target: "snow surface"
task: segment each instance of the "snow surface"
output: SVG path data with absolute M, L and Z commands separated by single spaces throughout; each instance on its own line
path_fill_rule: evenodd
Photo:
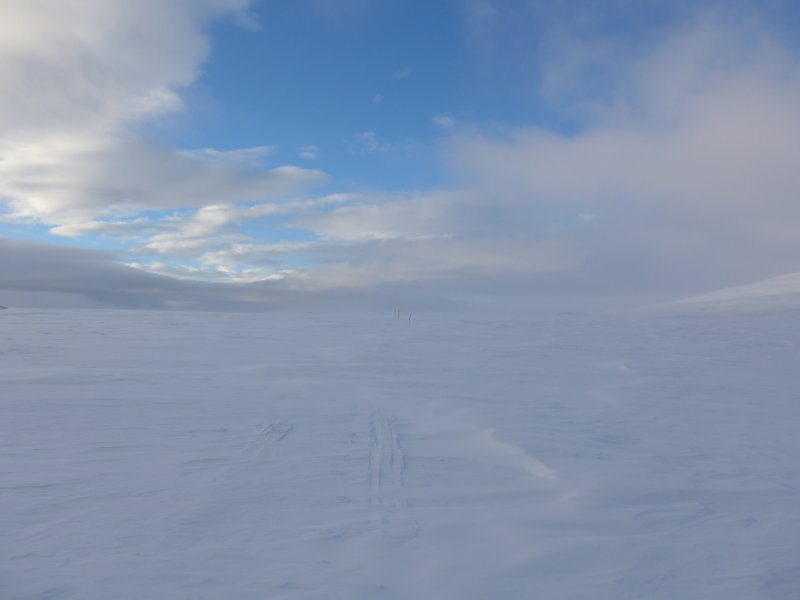
M 607 315 L 415 314 L 412 320 L 387 314 L 260 315 L 89 310 L 39 311 L 10 309 L 0 319 L 0 597 L 12 599 L 365 599 L 800 599 L 800 380 L 797 376 L 800 310 L 731 313 L 660 311 Z

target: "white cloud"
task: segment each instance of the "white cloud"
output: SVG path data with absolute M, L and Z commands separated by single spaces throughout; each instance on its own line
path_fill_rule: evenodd
M 416 286 L 433 286 L 446 293 L 453 286 L 467 281 L 467 289 L 483 289 L 487 293 L 500 281 L 519 280 L 574 268 L 579 260 L 573 252 L 558 242 L 550 241 L 483 239 L 467 239 L 444 237 L 429 237 L 413 239 L 370 240 L 363 243 L 324 247 L 324 258 L 314 267 L 302 273 L 293 273 L 286 282 L 295 289 L 314 291 L 346 290 L 350 289 L 365 290 L 386 285 L 402 284 L 410 289 Z
M 444 129 L 452 128 L 455 124 L 455 120 L 451 115 L 447 113 L 442 114 L 434 115 L 431 119 L 435 124 Z
M 144 272 L 190 282 L 194 281 L 215 282 L 223 284 L 241 284 L 261 282 L 279 281 L 284 279 L 291 273 L 277 268 L 245 267 L 239 265 L 232 267 L 222 263 L 204 263 L 200 266 L 168 263 L 159 261 L 153 261 L 148 263 L 128 262 L 127 266 Z
M 464 134 L 449 141 L 450 164 L 488 198 L 501 198 L 508 212 L 549 215 L 554 224 L 576 214 L 586 227 L 560 232 L 587 257 L 582 275 L 590 287 L 607 284 L 623 288 L 648 287 L 713 286 L 798 268 L 800 264 L 800 242 L 792 232 L 800 221 L 800 207 L 795 200 L 800 178 L 792 157 L 800 155 L 800 70 L 795 60 L 773 44 L 769 30 L 751 29 L 744 33 L 722 18 L 703 17 L 665 38 L 653 51 L 627 62 L 615 71 L 618 93 L 592 99 L 590 113 L 582 103 L 574 105 L 589 122 L 577 132 L 569 135 L 533 128 L 510 129 L 500 135 Z
M 388 145 L 379 141 L 378 135 L 373 131 L 366 131 L 354 135 L 347 143 L 348 151 L 352 153 L 367 154 L 371 154 L 380 151 L 384 151 L 388 149 Z
M 138 133 L 141 124 L 182 108 L 181 91 L 198 77 L 200 65 L 210 51 L 204 29 L 211 20 L 224 16 L 254 25 L 246 12 L 250 0 L 143 0 L 135 2 L 107 2 L 103 0 L 67 0 L 49 3 L 7 0 L 0 23 L 0 121 L 0 199 L 7 204 L 3 219 L 48 224 L 56 235 L 77 236 L 95 232 L 135 232 L 151 226 L 138 213 L 214 204 L 264 201 L 322 180 L 322 172 L 289 166 L 269 167 L 265 162 L 274 149 L 268 146 L 237 149 L 174 150 L 156 145 Z
M 376 197 L 362 199 L 359 203 L 298 218 L 298 224 L 313 231 L 323 239 L 357 242 L 373 240 L 406 239 L 412 240 L 429 237 L 448 236 L 446 212 L 450 210 L 450 203 L 443 198 L 431 195 L 408 198 L 401 197 Z
M 256 146 L 256 147 L 236 149 L 226 151 L 222 151 L 212 148 L 204 148 L 196 150 L 187 150 L 178 152 L 179 155 L 189 158 L 207 162 L 212 164 L 233 165 L 248 167 L 261 167 L 265 162 L 267 157 L 275 153 L 275 147 L 271 146 Z
M 265 199 L 322 180 L 322 172 L 291 167 L 264 168 L 258 163 L 263 155 L 262 149 L 225 152 L 207 149 L 199 152 L 178 152 L 155 146 L 137 138 L 89 137 L 75 135 L 10 148 L 3 155 L 0 164 L 0 196 L 5 197 L 15 216 L 58 226 L 82 215 L 91 217 L 135 214 L 139 211 L 198 206 L 220 201 L 239 202 Z
M 320 154 L 320 150 L 317 146 L 313 145 L 305 145 L 299 147 L 298 152 L 298 157 L 307 160 L 317 160 Z
M 179 90 L 195 80 L 198 66 L 210 49 L 202 28 L 209 20 L 225 14 L 243 14 L 250 0 L 201 0 L 197 2 L 182 0 L 143 0 L 135 2 L 108 2 L 104 0 L 70 0 L 43 3 L 26 0 L 5 0 L 0 25 L 0 85 L 4 100 L 0 108 L 0 128 L 4 133 L 4 141 L 20 137 L 25 140 L 79 131 L 104 132 L 128 122 L 160 115 L 181 108 Z
M 99 221 L 101 220 L 90 220 L 69 222 L 50 228 L 49 232 L 54 235 L 65 237 L 79 237 L 92 234 L 112 234 L 131 235 L 152 230 L 158 229 L 158 226 L 153 219 L 141 218 L 136 219 Z
M 409 78 L 413 74 L 414 70 L 411 66 L 406 66 L 399 69 L 394 72 L 392 76 L 394 80 L 403 80 Z
M 459 5 L 464 17 L 467 29 L 467 33 L 475 38 L 482 38 L 487 35 L 489 30 L 495 25 L 500 15 L 500 11 L 492 0 L 466 0 Z
M 172 215 L 161 219 L 156 228 L 159 232 L 146 238 L 141 250 L 169 256 L 196 257 L 207 255 L 208 250 L 233 247 L 244 242 L 248 239 L 241 231 L 240 227 L 243 223 L 269 216 L 289 215 L 296 218 L 348 202 L 352 197 L 347 195 L 335 194 L 311 199 L 284 201 L 280 203 L 270 203 L 246 205 L 230 205 L 222 204 L 205 206 L 190 214 Z

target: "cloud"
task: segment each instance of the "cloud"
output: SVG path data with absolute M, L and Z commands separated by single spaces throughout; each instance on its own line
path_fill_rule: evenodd
M 66 247 L 60 245 L 11 240 L 0 236 L 0 291 L 7 305 L 24 306 L 48 305 L 71 306 L 97 306 L 125 308 L 219 310 L 264 310 L 295 305 L 302 302 L 292 290 L 281 288 L 281 272 L 276 272 L 272 278 L 257 284 L 249 283 L 246 277 L 240 276 L 236 284 L 227 283 L 228 278 L 216 277 L 217 281 L 198 281 L 191 272 L 193 268 L 158 263 L 147 265 L 148 269 L 122 264 L 114 253 Z M 214 269 L 209 268 L 210 280 L 215 274 Z
M 397 81 L 406 79 L 412 76 L 415 70 L 410 66 L 406 66 L 397 70 L 392 74 L 392 78 Z
M 211 305 L 221 300 L 220 291 L 209 285 L 198 282 L 185 282 L 141 271 L 120 264 L 113 253 L 64 247 L 56 245 L 15 241 L 0 237 L 0 289 L 35 294 L 45 292 L 81 296 L 107 306 L 158 308 L 191 304 L 194 293 L 205 298 L 196 304 L 201 305 L 204 301 Z
M 392 149 L 391 144 L 380 141 L 377 133 L 373 131 L 365 131 L 354 135 L 347 142 L 347 148 L 350 153 L 359 154 L 372 154 L 378 152 L 385 152 Z
M 133 215 L 144 210 L 161 210 L 202 205 L 220 201 L 239 202 L 267 199 L 322 180 L 322 172 L 294 167 L 265 168 L 260 163 L 266 152 L 261 148 L 237 150 L 226 152 L 210 149 L 192 152 L 182 152 L 159 147 L 137 138 L 88 137 L 75 136 L 18 146 L 5 152 L 0 163 L 0 196 L 6 198 L 13 217 L 49 224 L 63 225 L 82 217 Z
M 298 148 L 298 157 L 307 160 L 318 160 L 320 153 L 320 148 L 314 145 L 305 145 Z
M 141 218 L 135 219 L 101 221 L 97 220 L 77 221 L 49 228 L 49 233 L 63 237 L 73 237 L 75 238 L 93 234 L 108 234 L 131 235 L 144 232 L 158 230 L 158 225 L 153 219 Z
M 431 119 L 435 124 L 444 129 L 452 128 L 455 124 L 455 119 L 451 115 L 447 113 L 442 114 L 434 115 Z
M 184 0 L 113 3 L 90 0 L 49 5 L 13 0 L 0 29 L 0 127 L 0 197 L 7 207 L 0 220 L 46 224 L 52 234 L 77 239 L 91 234 L 120 241 L 127 251 L 122 255 L 1 240 L 0 288 L 83 294 L 97 302 L 122 306 L 245 307 L 347 298 L 388 297 L 485 297 L 489 294 L 595 298 L 605 294 L 684 293 L 799 269 L 800 257 L 797 155 L 800 151 L 800 63 L 773 23 L 744 1 L 731 13 L 697 10 L 679 1 L 666 17 L 651 3 L 635 11 L 627 1 L 598 4 L 584 1 L 551 4 L 516 0 L 506 3 L 472 0 L 462 5 L 469 35 L 493 61 L 507 51 L 518 55 L 510 73 L 524 73 L 538 103 L 550 106 L 525 127 L 474 122 L 466 129 L 446 113 L 431 117 L 446 133 L 441 146 L 449 183 L 440 189 L 305 196 L 304 188 L 327 180 L 322 171 L 274 164 L 273 147 L 173 149 L 154 144 L 142 131 L 183 107 L 182 91 L 195 80 L 210 47 L 203 28 L 214 18 L 247 19 L 245 0 Z M 350 153 L 368 155 L 398 149 L 365 130 L 346 142 Z M 324 13 L 367 11 L 366 3 L 319 2 Z M 625 19 L 627 35 L 611 35 L 614 16 Z M 319 148 L 302 146 L 297 157 L 315 161 Z M 247 231 L 267 223 L 270 233 L 256 240 Z
M 241 227 L 245 222 L 257 220 L 265 217 L 290 216 L 295 218 L 347 202 L 352 198 L 347 195 L 335 194 L 304 200 L 289 200 L 278 203 L 270 203 L 246 205 L 231 205 L 227 204 L 209 205 L 187 214 L 174 214 L 163 218 L 146 229 L 157 232 L 142 240 L 143 246 L 139 252 L 151 253 L 188 258 L 202 258 L 208 251 L 249 240 L 241 231 Z
M 313 231 L 321 240 L 304 250 L 312 265 L 286 279 L 293 288 L 319 292 L 353 289 L 375 291 L 388 285 L 402 284 L 406 289 L 440 287 L 440 295 L 455 285 L 462 290 L 490 287 L 503 280 L 527 278 L 542 274 L 573 269 L 580 262 L 575 250 L 549 235 L 544 225 L 539 223 L 540 235 L 532 236 L 530 217 L 522 211 L 500 210 L 487 204 L 484 197 L 469 190 L 435 192 L 398 196 L 366 196 L 346 205 L 298 219 L 298 224 Z
M 795 200 L 800 178 L 791 158 L 800 154 L 800 70 L 796 58 L 775 42 L 774 32 L 757 20 L 748 20 L 746 29 L 717 13 L 704 13 L 672 30 L 650 51 L 613 66 L 614 89 L 584 91 L 584 101 L 571 104 L 585 124 L 570 135 L 533 127 L 453 136 L 447 148 L 451 166 L 488 198 L 503 198 L 504 210 L 538 216 L 550 220 L 559 238 L 586 257 L 582 268 L 574 274 L 588 290 L 615 287 L 622 293 L 634 289 L 670 289 L 708 287 L 796 269 L 800 263 L 800 243 L 792 233 L 800 219 L 800 207 Z M 569 225 L 575 215 L 581 224 Z M 568 70 L 575 68 L 570 54 Z
M 301 284 L 324 289 L 381 286 L 402 282 L 404 286 L 429 289 L 437 281 L 441 290 L 477 290 L 485 285 L 530 296 L 582 296 L 590 300 L 609 295 L 680 294 L 797 269 L 800 264 L 800 244 L 794 232 L 800 219 L 800 206 L 794 200 L 800 181 L 793 159 L 800 151 L 800 67 L 766 22 L 755 18 L 741 22 L 711 11 L 681 19 L 650 41 L 628 40 L 638 51 L 633 58 L 615 61 L 620 48 L 605 48 L 606 38 L 597 38 L 602 50 L 593 54 L 585 41 L 577 40 L 581 51 L 567 52 L 565 36 L 558 37 L 558 51 L 546 57 L 546 68 L 557 71 L 559 57 L 566 61 L 563 71 L 586 72 L 577 62 L 584 56 L 611 78 L 602 89 L 586 84 L 580 98 L 562 82 L 544 81 L 548 99 L 572 98 L 560 111 L 575 118 L 570 130 L 523 127 L 477 126 L 451 134 L 443 147 L 456 183 L 446 190 L 367 197 L 343 206 L 297 219 L 326 243 L 323 257 L 308 249 L 316 264 Z M 377 137 L 368 136 L 362 141 L 377 144 Z
M 261 167 L 265 162 L 266 158 L 275 153 L 275 147 L 271 146 L 257 146 L 255 147 L 238 149 L 226 151 L 222 151 L 212 148 L 204 148 L 196 150 L 184 151 L 177 152 L 180 155 L 192 159 L 218 165 L 232 165 L 248 167 Z
M 483 39 L 489 35 L 491 30 L 497 23 L 501 15 L 501 9 L 496 3 L 491 0 L 467 0 L 459 5 L 464 19 L 468 35 L 475 39 Z
M 0 124 L 0 200 L 6 204 L 2 220 L 51 225 L 53 234 L 75 237 L 97 232 L 134 234 L 156 227 L 148 213 L 209 205 L 267 201 L 323 180 L 323 172 L 291 166 L 269 166 L 268 160 L 274 149 L 268 146 L 222 150 L 211 148 L 178 151 L 151 142 L 142 132 L 143 126 L 183 108 L 182 91 L 198 77 L 200 65 L 210 51 L 205 29 L 210 21 L 226 16 L 241 24 L 255 25 L 247 13 L 249 0 L 145 0 L 133 3 L 85 0 L 45 3 L 11 0 L 4 4 L 0 33 Z
M 301 289 L 312 291 L 353 290 L 368 290 L 391 284 L 402 284 L 410 289 L 434 285 L 439 287 L 439 292 L 447 294 L 450 287 L 460 285 L 474 293 L 481 288 L 489 295 L 493 285 L 502 280 L 516 280 L 553 272 L 559 272 L 574 266 L 577 259 L 558 242 L 547 240 L 536 241 L 516 239 L 504 240 L 493 238 L 423 237 L 412 240 L 404 239 L 372 240 L 356 245 L 343 245 L 325 248 L 325 254 L 305 279 L 288 280 Z
M 195 81 L 210 50 L 205 28 L 212 20 L 228 16 L 240 25 L 254 26 L 246 0 L 144 0 L 134 3 L 111 3 L 100 0 L 77 0 L 58 3 L 35 3 L 13 0 L 5 5 L 0 30 L 0 130 L 0 199 L 5 205 L 1 221 L 47 225 L 53 235 L 79 240 L 86 235 L 114 239 L 139 258 L 3 240 L 4 267 L 0 287 L 55 294 L 80 293 L 102 303 L 125 306 L 235 305 L 235 293 L 185 280 L 236 281 L 271 278 L 280 267 L 263 256 L 257 272 L 248 265 L 203 261 L 206 255 L 249 240 L 242 230 L 244 222 L 291 211 L 301 213 L 322 200 L 286 200 L 286 196 L 326 178 L 321 171 L 270 164 L 274 147 L 173 149 L 152 142 L 142 131 L 170 114 L 185 109 L 181 92 Z M 146 254 L 156 254 L 164 260 L 140 260 Z M 180 298 L 186 294 L 197 297 L 196 302 Z M 307 147 L 300 152 L 315 153 L 317 148 Z
M 431 195 L 408 198 L 391 196 L 362 198 L 358 203 L 334 208 L 329 211 L 302 216 L 298 220 L 298 225 L 311 230 L 323 239 L 356 242 L 375 240 L 406 239 L 413 240 L 428 237 L 448 236 L 447 226 L 449 221 L 446 214 L 452 207 L 445 199 Z
M 218 204 L 151 217 L 123 220 L 102 220 L 80 221 L 51 228 L 51 233 L 65 237 L 78 237 L 90 234 L 102 235 L 123 242 L 139 259 L 124 261 L 128 265 L 144 271 L 185 279 L 238 282 L 266 281 L 285 278 L 290 271 L 283 269 L 277 257 L 288 255 L 302 255 L 321 246 L 317 241 L 298 242 L 286 240 L 272 243 L 256 242 L 243 231 L 247 223 L 270 219 L 300 219 L 305 216 L 328 211 L 335 207 L 358 201 L 358 196 L 342 194 L 331 195 L 258 204 Z M 151 260 L 141 259 L 149 256 L 157 258 Z
M 0 22 L 0 87 L 3 91 L 3 102 L 0 108 L 0 126 L 6 142 L 10 139 L 32 140 L 82 131 L 102 132 L 117 128 L 121 124 L 165 114 L 183 106 L 178 92 L 196 78 L 198 66 L 209 54 L 209 45 L 202 29 L 206 22 L 224 15 L 245 15 L 249 0 L 201 0 L 197 2 L 144 0 L 135 3 L 107 2 L 103 0 L 75 0 L 52 3 L 7 0 L 3 6 L 3 18 Z

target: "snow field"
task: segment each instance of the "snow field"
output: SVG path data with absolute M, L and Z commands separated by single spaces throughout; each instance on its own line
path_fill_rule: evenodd
M 669 310 L 609 315 L 501 315 L 416 313 L 411 323 L 392 314 L 231 314 L 104 311 L 11 311 L 3 312 L 0 380 L 0 598 L 174 598 L 302 598 L 793 599 L 800 596 L 800 384 L 796 376 L 800 311 L 700 312 Z

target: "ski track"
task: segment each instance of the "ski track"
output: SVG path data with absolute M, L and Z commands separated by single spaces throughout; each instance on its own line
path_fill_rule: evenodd
M 396 419 L 383 417 L 382 413 L 373 409 L 370 413 L 369 424 L 369 447 L 367 461 L 368 507 L 377 512 L 380 531 L 384 536 L 396 539 L 408 539 L 416 537 L 419 532 L 419 524 L 414 520 L 407 502 L 403 499 L 404 476 L 406 465 L 406 458 L 401 445 L 401 439 Z

